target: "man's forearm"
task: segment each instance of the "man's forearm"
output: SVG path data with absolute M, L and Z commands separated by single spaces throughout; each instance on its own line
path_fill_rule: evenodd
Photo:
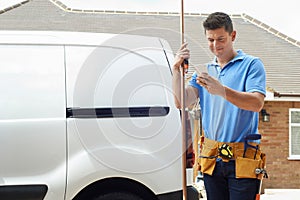
M 173 93 L 176 107 L 180 109 L 182 108 L 181 95 L 181 84 L 182 72 L 175 69 L 175 71 L 173 68 L 173 76 L 172 81 Z M 198 98 L 198 90 L 195 88 L 191 86 L 186 86 L 184 91 L 185 99 L 185 106 L 188 107 L 193 104 L 197 102 Z
M 255 112 L 261 112 L 259 111 L 263 108 L 264 102 L 264 95 L 258 92 L 248 93 L 250 92 L 239 92 L 227 87 L 224 87 L 225 93 L 225 94 L 224 98 L 233 104 L 240 108 L 245 110 L 249 110 Z
M 173 76 L 172 77 L 172 84 L 173 94 L 175 102 L 176 107 L 180 109 L 181 107 L 181 72 L 177 69 L 174 67 L 172 69 Z

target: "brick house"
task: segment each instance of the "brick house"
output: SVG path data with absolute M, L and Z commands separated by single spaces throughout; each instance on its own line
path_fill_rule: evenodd
M 247 53 L 261 58 L 265 65 L 267 76 L 268 95 L 265 102 L 264 110 L 261 114 L 259 129 L 263 137 L 262 146 L 267 155 L 267 169 L 270 177 L 264 181 L 264 188 L 300 188 L 300 118 L 300 42 L 290 38 L 265 24 L 245 14 L 231 15 L 237 32 L 236 49 L 242 49 Z M 162 37 L 169 42 L 174 52 L 179 48 L 180 42 L 179 13 L 157 12 L 136 12 L 93 10 L 81 10 L 69 8 L 57 0 L 26 0 L 7 8 L 0 8 L 0 30 L 49 30 L 72 31 L 102 32 L 135 34 Z M 210 61 L 212 57 L 208 50 L 203 33 L 202 21 L 208 14 L 186 13 L 185 22 L 185 30 L 191 53 L 191 72 L 193 71 L 193 67 Z M 269 122 L 263 122 L 263 114 L 269 116 Z
M 269 175 L 269 179 L 265 179 L 264 184 L 264 188 L 287 188 L 300 189 L 300 180 L 299 182 L 300 175 L 299 166 L 300 168 L 299 152 L 300 140 L 299 125 L 300 101 L 266 101 L 264 108 L 270 115 L 270 122 L 260 122 L 259 129 L 263 137 L 262 142 L 262 147 L 265 151 L 267 155 L 267 168 Z M 298 122 L 293 125 L 291 121 L 290 117 L 294 117 L 293 121 Z M 294 114 L 289 113 L 294 111 Z M 290 109 L 294 109 L 293 111 Z M 263 118 L 261 115 L 261 119 Z

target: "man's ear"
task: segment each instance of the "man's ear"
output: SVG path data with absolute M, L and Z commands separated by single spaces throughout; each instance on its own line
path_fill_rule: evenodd
M 235 41 L 236 35 L 236 31 L 234 31 L 236 30 L 232 31 L 231 35 L 232 39 L 232 41 Z

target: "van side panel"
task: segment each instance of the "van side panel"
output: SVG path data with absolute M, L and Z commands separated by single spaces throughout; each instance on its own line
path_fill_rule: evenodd
M 135 196 L 139 196 L 143 199 L 171 199 L 180 199 L 182 190 L 181 171 L 182 139 L 179 110 L 174 105 L 172 90 L 170 64 L 173 58 L 173 54 L 167 42 L 158 38 L 133 35 L 90 33 L 46 31 L 0 31 L 0 160 L 0 199 L 49 200 L 93 199 L 102 195 L 106 192 L 116 196 L 120 194 L 118 188 L 123 188 L 122 194 L 130 200 Z M 191 185 L 193 175 L 192 171 L 187 170 L 188 185 Z
M 101 179 L 119 177 L 125 177 L 139 182 L 147 187 L 156 194 L 164 193 L 181 190 L 181 134 L 179 113 L 174 104 L 171 86 L 171 73 L 164 52 L 158 39 L 148 40 L 143 37 L 116 39 L 120 43 L 107 42 L 95 47 L 79 46 L 66 46 L 67 82 L 67 108 L 74 111 L 67 120 L 69 143 L 69 168 L 67 198 L 73 198 L 83 187 Z M 84 167 L 81 163 L 85 163 Z M 164 179 L 161 177 L 169 177 Z
M 1 161 L 0 170 L 0 191 L 5 192 L 8 198 L 10 195 L 23 194 L 21 199 L 32 196 L 45 196 L 44 200 L 60 200 L 64 199 L 64 194 L 66 178 L 66 153 L 65 86 L 64 47 L 51 45 L 6 45 L 0 44 L 0 96 L 0 157 Z

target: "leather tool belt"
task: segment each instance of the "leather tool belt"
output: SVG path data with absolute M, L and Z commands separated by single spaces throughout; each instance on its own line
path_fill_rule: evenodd
M 236 168 L 236 178 L 253 178 L 262 179 L 263 174 L 256 174 L 257 169 L 264 169 L 266 160 L 266 154 L 262 153 L 260 148 L 257 143 L 248 143 L 257 147 L 257 149 L 249 148 L 245 151 L 243 142 L 229 143 L 220 142 L 206 138 L 202 136 L 200 143 L 200 156 L 198 159 L 198 164 L 201 172 L 207 174 L 212 175 L 215 167 L 217 158 L 222 158 L 223 162 L 227 162 L 231 160 L 235 160 Z M 228 145 L 232 153 L 232 156 L 228 158 L 229 157 L 220 156 L 219 148 L 224 144 Z

